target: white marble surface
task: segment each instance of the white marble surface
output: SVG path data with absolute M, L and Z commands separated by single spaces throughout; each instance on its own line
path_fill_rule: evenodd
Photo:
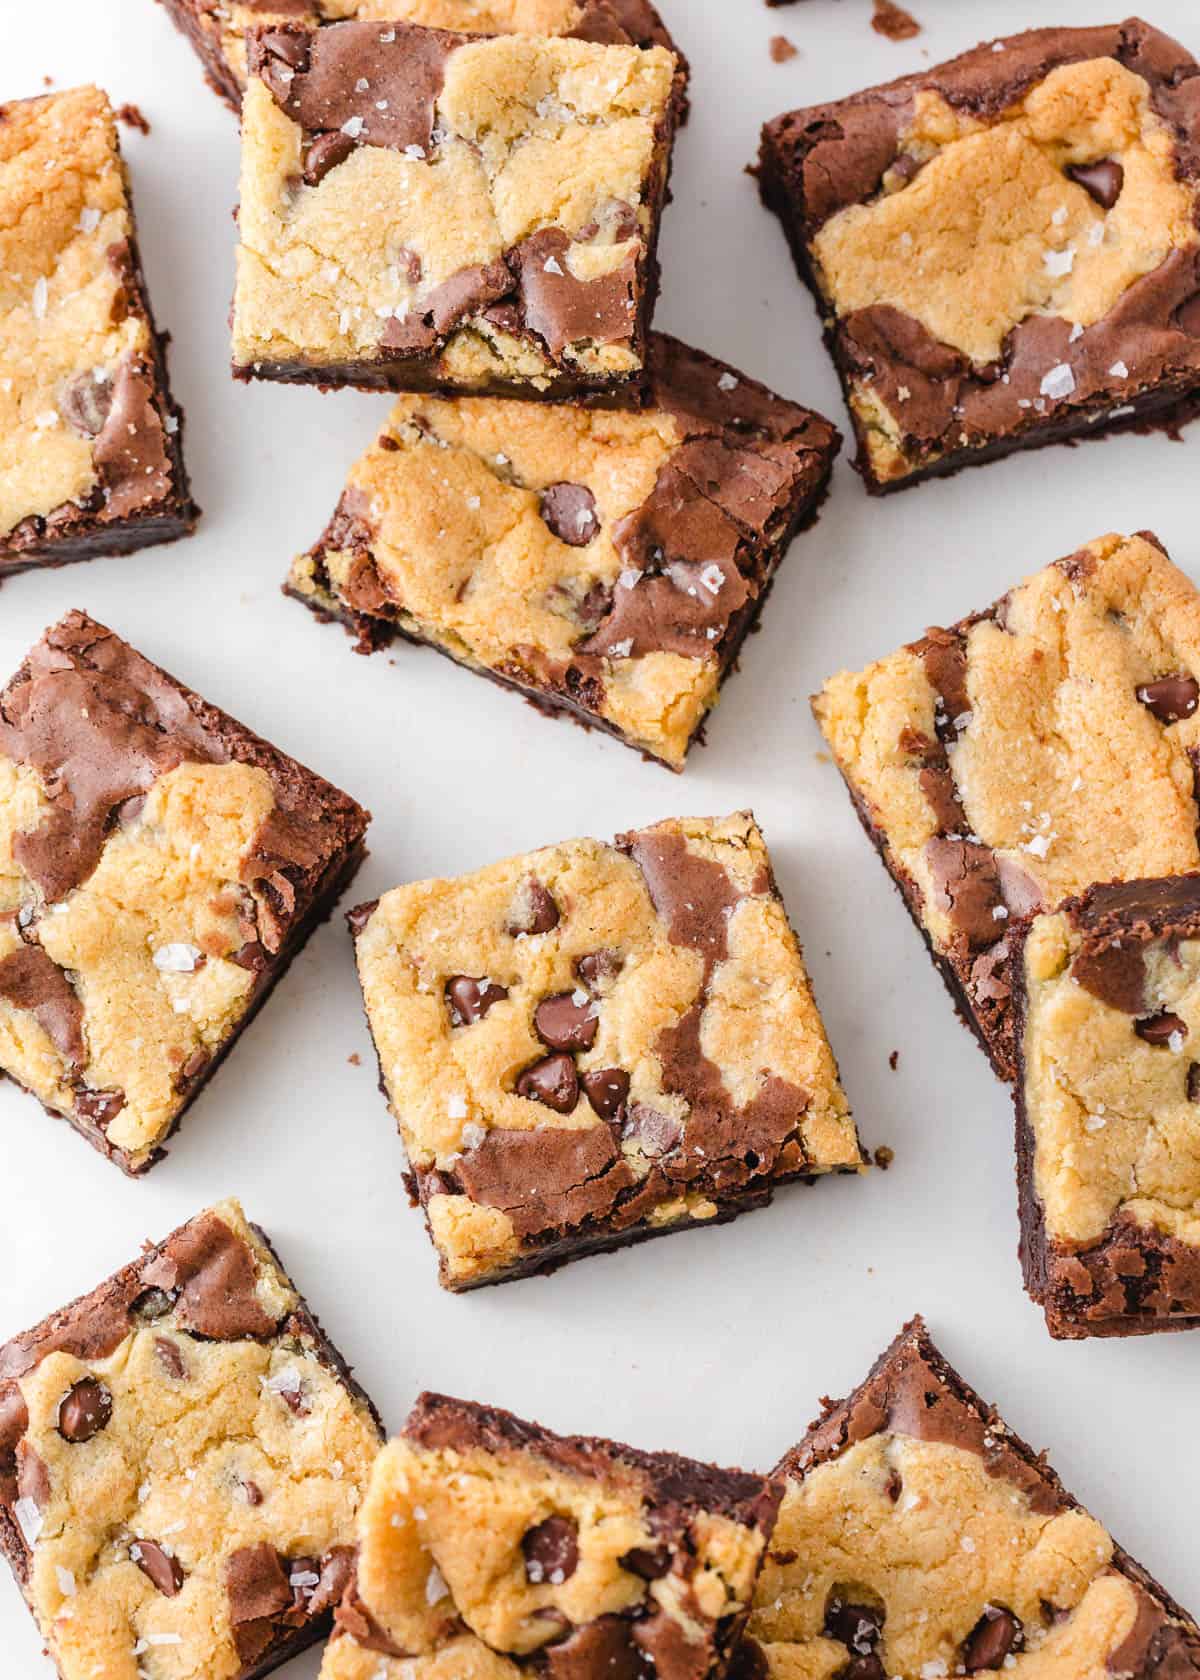
M 9 581 L 0 592 L 0 673 L 7 675 L 43 628 L 73 604 L 87 608 L 200 691 L 357 795 L 376 812 L 359 898 L 406 879 L 459 871 L 575 832 L 603 835 L 668 814 L 754 806 L 770 842 L 865 1140 L 897 1150 L 891 1172 L 785 1192 L 768 1212 L 459 1300 L 440 1293 L 420 1219 L 405 1206 L 394 1128 L 378 1094 L 344 927 L 322 928 L 184 1125 L 165 1164 L 132 1183 L 10 1086 L 0 1089 L 0 1338 L 32 1324 L 213 1199 L 234 1192 L 273 1236 L 312 1303 L 395 1428 L 421 1385 L 500 1402 L 561 1429 L 594 1431 L 754 1467 L 770 1465 L 813 1416 L 819 1394 L 845 1392 L 909 1314 L 922 1309 L 948 1353 L 1024 1435 L 1047 1447 L 1068 1483 L 1182 1601 L 1200 1609 L 1195 1335 L 1057 1347 L 1019 1285 L 1010 1104 L 962 1027 L 820 748 L 806 698 L 826 675 L 987 603 L 1021 575 L 1109 529 L 1155 528 L 1181 566 L 1200 577 L 1196 504 L 1200 427 L 1182 443 L 1135 437 L 1028 455 L 874 503 L 843 461 L 819 526 L 795 545 L 743 666 L 684 778 L 674 779 L 613 742 L 553 721 L 430 654 L 408 649 L 366 660 L 278 592 L 288 559 L 324 526 L 349 463 L 377 428 L 387 398 L 233 384 L 226 370 L 238 142 L 232 117 L 203 84 L 192 53 L 151 0 L 6 0 L 0 8 L 0 100 L 93 79 L 146 112 L 152 135 L 125 134 L 155 311 L 174 335 L 173 384 L 188 412 L 187 453 L 205 519 L 191 542 Z M 869 0 L 818 0 L 772 12 L 756 0 L 659 0 L 694 63 L 694 119 L 680 140 L 666 229 L 660 324 L 845 421 L 811 305 L 747 176 L 761 121 L 789 107 L 841 95 L 1023 26 L 1111 21 L 1117 10 L 1086 0 L 913 0 L 925 33 L 896 45 L 870 31 Z M 0 1672 L 12 1680 L 49 1674 L 17 1591 L 0 1582 Z M 1200 49 L 1200 15 L 1187 0 L 1144 0 L 1143 13 Z M 773 65 L 767 40 L 783 30 L 802 54 Z M 315 1656 L 287 1671 L 312 1680 Z

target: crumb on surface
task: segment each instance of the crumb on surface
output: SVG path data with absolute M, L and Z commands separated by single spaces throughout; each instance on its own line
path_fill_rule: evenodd
M 872 29 L 894 42 L 909 39 L 920 33 L 921 25 L 910 13 L 890 0 L 874 0 L 874 14 L 872 18 Z
M 781 34 L 772 37 L 769 44 L 770 55 L 773 61 L 778 64 L 784 63 L 798 56 L 799 49 L 785 36 Z
M 131 102 L 127 102 L 116 109 L 116 115 L 119 122 L 138 131 L 144 135 L 149 135 L 151 131 L 151 126 L 148 120 L 137 105 Z
M 356 1067 L 361 1066 L 361 1055 L 357 1052 L 352 1052 L 347 1059 L 349 1065 Z
M 890 1146 L 882 1145 L 875 1150 L 873 1156 L 874 1163 L 880 1170 L 887 1171 L 895 1159 L 895 1152 Z
M 889 1055 L 888 1060 L 888 1064 L 892 1071 L 896 1071 L 898 1065 L 900 1053 L 898 1049 L 894 1049 Z

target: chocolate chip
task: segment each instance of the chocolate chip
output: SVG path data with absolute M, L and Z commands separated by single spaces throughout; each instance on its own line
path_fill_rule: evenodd
M 1009 1655 L 1023 1646 L 1023 1630 L 1021 1620 L 1010 1611 L 1000 1606 L 988 1605 L 979 1621 L 963 1643 L 963 1666 L 967 1674 L 1000 1669 Z
M 57 1425 L 60 1436 L 74 1444 L 84 1444 L 106 1428 L 112 1417 L 113 1403 L 110 1391 L 95 1378 L 89 1377 L 76 1382 L 59 1405 Z
M 556 1585 L 568 1580 L 574 1573 L 579 1562 L 578 1527 L 573 1519 L 557 1515 L 550 1517 L 525 1533 L 521 1543 L 524 1556 L 527 1579 L 534 1584 L 549 1582 Z
M 138 1539 L 130 1547 L 129 1556 L 163 1596 L 175 1597 L 181 1589 L 185 1578 L 184 1571 L 178 1559 L 157 1542 L 149 1539 Z
M 903 1487 L 902 1477 L 897 1470 L 891 1468 L 885 1483 L 884 1490 L 889 1501 L 895 1504 L 898 1500 Z M 882 1151 L 877 1150 L 876 1154 L 877 1158 Z
M 643 1104 L 635 1104 L 629 1111 L 622 1133 L 623 1137 L 636 1139 L 645 1154 L 664 1155 L 677 1146 L 682 1137 L 682 1128 L 679 1122 Z
M 1200 1103 L 1200 1062 L 1192 1061 L 1189 1065 L 1187 1074 L 1186 1091 L 1188 1101 L 1192 1103 Z
M 823 1630 L 831 1638 L 845 1645 L 856 1654 L 865 1655 L 873 1650 L 879 1640 L 884 1620 L 884 1613 L 878 1609 L 831 1596 L 827 1603 Z
M 303 178 L 307 185 L 316 187 L 334 169 L 346 160 L 357 148 L 354 140 L 339 129 L 321 134 L 310 144 L 304 161 Z
M 1153 1016 L 1134 1022 L 1134 1030 L 1137 1035 L 1149 1044 L 1159 1046 L 1167 1044 L 1177 1033 L 1181 1039 L 1187 1037 L 1188 1029 L 1186 1023 L 1177 1015 L 1165 1010 Z
M 446 984 L 445 991 L 452 1026 L 460 1027 L 472 1024 L 484 1018 L 490 1009 L 508 996 L 508 990 L 484 978 L 480 979 L 459 975 L 451 978 Z
M 61 390 L 58 405 L 59 411 L 73 429 L 83 437 L 94 438 L 102 431 L 113 401 L 113 381 L 102 369 L 78 375 Z
M 307 41 L 303 34 L 281 30 L 267 32 L 261 38 L 262 47 L 272 56 L 282 61 L 294 70 L 303 70 L 307 68 L 309 55 Z
M 1070 166 L 1065 170 L 1068 177 L 1082 187 L 1105 210 L 1113 209 L 1121 193 L 1124 181 L 1124 168 L 1117 160 L 1108 159 L 1090 165 Z
M 891 163 L 889 172 L 905 184 L 909 183 L 919 173 L 923 166 L 923 161 L 911 153 L 902 153 Z
M 601 523 L 596 510 L 595 498 L 590 489 L 583 485 L 561 480 L 551 485 L 540 494 L 540 516 L 553 534 L 566 544 L 577 547 L 587 546 L 599 532 Z
M 544 999 L 537 1007 L 534 1017 L 534 1025 L 538 1038 L 551 1049 L 565 1051 L 586 1051 L 592 1047 L 598 1031 L 598 1021 L 595 1005 L 586 996 L 579 1002 L 575 993 L 566 992 Z
M 125 1104 L 125 1092 L 119 1089 L 99 1090 L 80 1088 L 75 1092 L 75 1111 L 78 1116 L 98 1126 L 103 1132 L 122 1110 Z
M 656 1548 L 632 1548 L 617 1559 L 620 1567 L 646 1581 L 653 1581 L 661 1578 L 669 1572 L 672 1560 L 670 1550 L 664 1546 Z
M 253 1508 L 261 1506 L 264 1500 L 263 1492 L 256 1482 L 249 1479 L 243 1479 L 240 1484 L 247 1505 Z
M 1200 686 L 1194 678 L 1182 674 L 1157 680 L 1137 687 L 1135 691 L 1137 699 L 1163 723 L 1169 725 L 1191 716 L 1196 710 L 1200 694 Z
M 618 1116 L 627 1099 L 630 1086 L 630 1075 L 619 1067 L 587 1071 L 581 1075 L 580 1082 L 587 1099 L 597 1114 L 604 1120 L 613 1120 Z
M 573 1060 L 568 1054 L 556 1054 L 545 1058 L 526 1069 L 517 1080 L 516 1093 L 523 1098 L 541 1103 L 559 1113 L 566 1114 L 572 1112 L 578 1100 L 578 1080 Z
M 517 894 L 507 931 L 514 937 L 544 933 L 553 929 L 560 920 L 559 909 L 553 898 L 543 884 L 534 877 L 529 877 L 522 885 Z
M 173 1380 L 180 1381 L 186 1379 L 188 1372 L 181 1350 L 176 1342 L 166 1337 L 159 1336 L 155 1338 L 154 1344 L 155 1352 L 161 1365 L 167 1376 Z
M 578 978 L 592 990 L 600 990 L 606 982 L 616 977 L 624 966 L 624 960 L 619 953 L 607 948 L 602 948 L 578 958 L 574 966 L 574 971 Z

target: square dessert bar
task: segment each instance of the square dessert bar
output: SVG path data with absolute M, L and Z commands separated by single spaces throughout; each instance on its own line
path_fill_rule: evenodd
M 112 110 L 105 94 L 93 86 L 0 105 L 0 579 L 9 572 L 134 549 L 187 535 L 197 521 L 181 450 L 181 414 L 168 391 L 163 338 L 155 330 L 138 255 L 133 209 Z
M 1194 1622 L 1071 1496 L 1041 1454 L 1035 1454 L 941 1357 L 918 1319 L 907 1326 L 852 1396 L 829 1409 L 776 1469 L 785 1489 L 771 1548 L 756 1590 L 749 1635 L 740 1652 L 739 1680 L 841 1675 L 844 1680 L 918 1680 L 1001 1671 L 1071 1680 L 1110 1675 L 1132 1680 L 1183 1680 L 1200 1674 L 1200 1632 Z
M 256 1228 L 231 1200 L 200 1214 L 93 1291 L 0 1347 L 0 1543 L 62 1680 L 171 1680 L 184 1676 L 255 1680 L 322 1637 L 353 1570 L 355 1521 L 381 1441 L 377 1415 Z
M 830 423 L 680 342 L 653 333 L 649 351 L 650 405 L 638 414 L 477 399 L 402 398 L 376 441 L 353 469 L 333 519 L 318 543 L 292 566 L 287 590 L 319 614 L 343 620 L 367 652 L 398 636 L 425 643 L 536 701 L 615 735 L 644 754 L 679 769 L 757 617 L 791 537 L 816 514 L 841 439 Z
M 1138 18 L 1110 27 L 1041 29 L 982 46 L 957 59 L 843 100 L 781 116 L 764 128 L 759 173 L 764 202 L 781 217 L 801 273 L 814 292 L 859 438 L 858 466 L 870 491 L 879 493 L 1028 447 L 1126 424 L 1176 422 L 1200 389 L 1200 66 L 1180 45 Z
M 249 35 L 249 79 L 243 111 L 243 153 L 232 358 L 236 376 L 399 390 L 444 390 L 597 401 L 635 407 L 643 395 L 647 334 L 657 289 L 656 247 L 678 109 L 677 59 L 667 49 L 532 35 L 477 36 L 392 22 L 347 21 L 312 30 L 290 27 Z
M 1094 883 L 1179 873 L 1198 868 L 1196 779 L 1200 754 L 1200 595 L 1147 532 L 1132 537 L 1106 536 L 1032 576 L 987 610 L 926 636 L 858 673 L 841 672 L 814 699 L 815 712 L 863 823 L 906 901 L 957 1004 L 1004 1079 L 1015 1073 L 1009 922 L 1084 892 Z
M 209 85 L 236 111 L 240 111 L 247 78 L 245 36 L 247 30 L 270 23 L 311 27 L 338 21 L 400 21 L 468 33 L 560 35 L 594 41 L 674 48 L 670 36 L 651 0 L 161 0 L 169 16 L 193 46 L 204 67 Z
M 228 1050 L 313 927 L 328 914 L 361 860 L 369 815 L 350 798 L 190 691 L 84 613 L 72 612 L 45 634 L 0 696 L 0 1071 L 31 1092 L 130 1174 L 153 1166 L 182 1112 Z
M 1200 1324 L 1200 901 L 1200 875 L 1096 886 L 1054 912 L 1036 916 L 1017 939 L 1013 962 L 1018 1061 L 1016 1088 L 1023 1261 L 1027 1287 L 1044 1308 L 1052 1335 L 1067 1338 L 1193 1328 Z
M 411 1193 L 423 1208 L 446 1288 L 458 1290 L 552 1269 L 567 1260 L 764 1206 L 779 1182 L 864 1165 L 857 1136 L 796 940 L 775 886 L 763 837 L 748 812 L 720 820 L 676 819 L 620 836 L 612 846 L 581 838 L 457 878 L 401 886 L 351 914 L 360 977 L 384 1086 L 409 1156 Z
M 720 1680 L 742 1629 L 781 1493 L 763 1478 L 593 1438 L 560 1437 L 502 1411 L 433 1394 L 421 1395 L 401 1435 L 378 1456 L 358 1522 L 358 1565 L 339 1608 L 321 1680 L 517 1680 L 526 1675 L 552 1680 Z

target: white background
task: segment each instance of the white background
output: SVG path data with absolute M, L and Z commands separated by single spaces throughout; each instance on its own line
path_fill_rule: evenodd
M 124 133 L 154 310 L 173 335 L 172 384 L 187 410 L 186 452 L 204 517 L 191 541 L 9 581 L 0 592 L 0 678 L 46 626 L 73 605 L 86 608 L 184 681 L 353 793 L 376 814 L 354 902 L 406 880 L 458 872 L 580 832 L 601 836 L 674 813 L 712 814 L 751 804 L 764 827 L 865 1142 L 895 1147 L 892 1171 L 784 1191 L 771 1210 L 460 1299 L 442 1293 L 420 1217 L 406 1206 L 395 1129 L 380 1095 L 341 917 L 314 937 L 147 1180 L 132 1182 L 13 1087 L 0 1088 L 0 1340 L 33 1324 L 213 1200 L 234 1192 L 263 1226 L 394 1430 L 423 1385 L 502 1404 L 553 1426 L 765 1469 L 801 1434 L 823 1393 L 844 1394 L 910 1314 L 922 1310 L 949 1356 L 1035 1446 L 1046 1446 L 1068 1485 L 1184 1603 L 1200 1610 L 1200 1448 L 1195 1427 L 1200 1341 L 1195 1335 L 1056 1346 L 1020 1287 L 1010 1101 L 961 1027 L 891 884 L 860 830 L 810 717 L 807 697 L 834 668 L 858 665 L 992 600 L 1021 576 L 1108 529 L 1154 528 L 1182 568 L 1200 578 L 1196 499 L 1200 438 L 1131 437 L 1033 453 L 874 502 L 842 460 L 820 524 L 797 542 L 708 734 L 680 779 L 605 738 L 540 714 L 431 653 L 403 647 L 367 660 L 278 591 L 290 558 L 322 530 L 349 464 L 379 428 L 387 398 L 234 384 L 226 368 L 238 154 L 234 119 L 203 84 L 196 59 L 151 0 L 1 0 L 0 100 L 93 80 L 144 110 L 153 134 Z M 912 0 L 925 33 L 898 45 L 871 32 L 869 0 L 817 0 L 770 12 L 757 0 L 658 0 L 693 64 L 694 119 L 680 139 L 664 236 L 660 324 L 846 423 L 810 301 L 794 276 L 779 229 L 745 175 L 763 119 L 922 67 L 989 37 L 1040 24 L 1113 22 L 1119 11 L 1089 0 Z M 48 1673 L 17 1591 L 0 1582 L 0 1672 L 10 1680 Z M 1144 14 L 1200 51 L 1200 15 L 1187 0 L 1145 0 Z M 784 31 L 802 54 L 773 65 L 767 40 Z M 317 1674 L 315 1655 L 288 1670 L 300 1680 Z

